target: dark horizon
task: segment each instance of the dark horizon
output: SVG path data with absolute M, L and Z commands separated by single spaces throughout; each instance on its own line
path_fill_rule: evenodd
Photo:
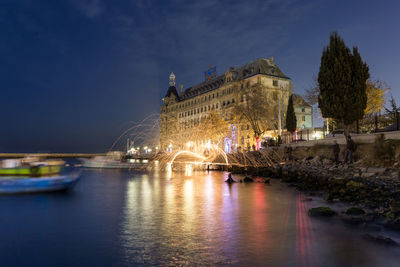
M 202 82 L 204 73 L 209 65 L 216 66 L 218 74 L 222 74 L 231 66 L 237 67 L 261 57 L 267 58 L 273 56 L 276 63 L 295 85 L 294 92 L 301 95 L 312 83 L 318 72 L 322 50 L 329 42 L 329 34 L 335 30 L 342 36 L 348 46 L 358 46 L 362 58 L 369 65 L 371 78 L 383 81 L 392 87 L 391 93 L 399 104 L 400 94 L 397 89 L 400 84 L 399 70 L 400 54 L 397 49 L 400 39 L 398 33 L 400 5 L 397 1 L 388 1 L 382 6 L 373 1 L 354 1 L 340 4 L 334 0 L 304 2 L 292 0 L 278 1 L 233 2 L 208 1 L 189 3 L 185 1 L 136 1 L 132 2 L 95 0 L 55 2 L 48 0 L 37 2 L 29 0 L 14 1 L 4 0 L 0 6 L 0 27 L 4 36 L 0 42 L 1 115 L 0 152 L 103 152 L 108 150 L 119 135 L 135 122 L 141 121 L 150 114 L 158 113 L 162 99 L 167 91 L 169 74 L 175 72 L 177 85 L 182 84 L 186 88 Z

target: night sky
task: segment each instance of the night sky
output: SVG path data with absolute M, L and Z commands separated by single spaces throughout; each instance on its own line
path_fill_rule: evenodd
M 0 128 L 0 152 L 105 152 L 117 137 L 135 121 L 139 121 L 151 114 L 158 113 L 162 98 L 168 89 L 168 80 L 171 70 L 175 73 L 177 83 L 189 87 L 204 80 L 204 72 L 210 64 L 217 67 L 217 73 L 222 74 L 231 66 L 237 67 L 258 58 L 274 56 L 275 61 L 285 74 L 293 79 L 296 93 L 302 94 L 312 83 L 313 76 L 317 75 L 323 46 L 328 44 L 330 32 L 338 31 L 348 46 L 357 45 L 362 56 L 369 66 L 372 77 L 389 83 L 396 101 L 400 103 L 400 63 L 400 1 L 357 1 L 321 0 L 299 1 L 292 0 L 252 1 L 163 1 L 47 0 L 0 0 Z

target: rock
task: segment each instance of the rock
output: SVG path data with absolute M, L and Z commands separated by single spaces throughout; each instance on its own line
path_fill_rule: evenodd
M 368 173 L 381 174 L 385 172 L 386 170 L 386 168 L 371 168 L 371 167 L 367 169 L 367 171 Z
M 236 181 L 231 177 L 230 177 L 224 182 L 230 183 L 228 184 L 232 183 L 236 183 Z
M 329 165 L 333 162 L 329 159 L 326 159 L 326 158 L 322 160 L 322 163 L 325 165 Z
M 392 239 L 391 238 L 380 235 L 374 236 L 368 233 L 363 235 L 364 239 L 384 245 L 389 246 L 398 246 L 398 243 Z
M 362 179 L 363 178 L 367 178 L 372 177 L 376 174 L 375 173 L 365 172 L 361 174 Z
M 313 163 L 318 163 L 318 165 L 321 161 L 321 158 L 318 156 L 314 157 L 311 161 Z
M 224 182 L 231 183 L 235 183 L 236 181 L 232 178 L 232 174 L 230 172 L 228 175 L 228 179 Z
M 337 213 L 331 209 L 331 208 L 323 206 L 320 207 L 312 208 L 308 210 L 309 217 L 310 216 L 317 217 L 330 217 L 335 215 Z
M 346 183 L 346 179 L 341 177 L 334 177 L 336 178 L 332 178 L 331 181 L 335 184 L 342 185 Z
M 346 183 L 346 187 L 349 188 L 359 188 L 364 187 L 364 184 L 360 182 L 352 181 L 350 181 Z
M 396 218 L 391 220 L 390 220 L 386 223 L 386 227 L 390 228 L 391 229 L 399 231 L 400 229 L 400 218 Z
M 365 212 L 362 208 L 356 207 L 352 207 L 348 209 L 347 209 L 345 213 L 348 215 L 361 215 L 365 214 Z
M 254 179 L 251 178 L 246 176 L 243 180 L 243 182 L 248 183 L 254 182 Z
M 400 211 L 400 201 L 396 200 L 392 200 L 390 204 L 390 209 L 392 213 L 399 213 Z

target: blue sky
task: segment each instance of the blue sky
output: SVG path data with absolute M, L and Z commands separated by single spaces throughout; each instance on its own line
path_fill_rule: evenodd
M 0 152 L 38 151 L 83 152 L 99 152 L 107 150 L 116 138 L 134 121 L 139 121 L 151 114 L 159 112 L 161 99 L 167 91 L 169 74 L 172 70 L 176 75 L 177 83 L 188 87 L 203 81 L 204 72 L 210 64 L 217 66 L 217 73 L 222 74 L 231 66 L 237 67 L 258 58 L 274 56 L 275 61 L 295 85 L 295 92 L 301 94 L 312 84 L 312 78 L 317 75 L 323 46 L 328 45 L 329 35 L 332 31 L 338 31 L 348 46 L 357 45 L 362 56 L 369 66 L 372 78 L 379 79 L 388 83 L 396 100 L 400 102 L 399 48 L 400 4 L 396 1 L 340 1 L 323 0 L 297 1 L 293 0 L 235 1 L 130 1 L 78 0 L 53 1 L 37 0 L 0 0 L 0 107 L 1 115 Z

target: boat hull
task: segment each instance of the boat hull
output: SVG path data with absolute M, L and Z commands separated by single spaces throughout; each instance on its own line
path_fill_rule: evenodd
M 62 191 L 67 190 L 71 188 L 78 182 L 80 178 L 80 174 L 74 174 L 72 175 L 64 175 L 47 177 L 33 178 L 28 177 L 24 178 L 14 177 L 4 177 L 0 179 L 0 194 L 11 194 L 30 193 L 49 192 Z
M 60 173 L 62 168 L 62 166 L 35 166 L 31 167 L 27 166 L 26 167 L 4 168 L 0 168 L 0 176 L 45 176 L 56 175 Z

